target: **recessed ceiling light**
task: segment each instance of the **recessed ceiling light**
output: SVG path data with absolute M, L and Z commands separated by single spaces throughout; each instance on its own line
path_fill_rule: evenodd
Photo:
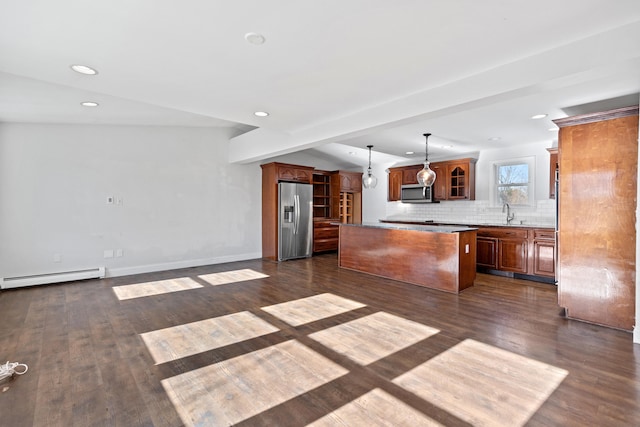
M 556 127 L 552 128 L 549 128 L 548 131 L 553 132 L 558 131 L 558 128 Z
M 547 114 L 539 114 L 532 116 L 531 119 L 541 119 L 547 117 Z
M 248 32 L 250 33 L 246 33 L 244 37 L 246 41 L 252 44 L 256 45 L 260 45 L 264 44 L 266 40 L 264 36 L 260 34 L 252 32 Z
M 441 145 L 441 148 L 446 149 L 453 148 L 453 145 Z
M 355 156 L 356 154 L 356 152 L 352 151 L 348 152 L 349 155 Z
M 411 155 L 416 154 L 412 151 L 408 151 L 404 154 L 407 155 Z
M 269 116 L 269 113 L 264 111 L 258 111 L 254 112 L 254 115 L 258 117 L 265 117 Z
M 72 70 L 82 74 L 89 75 L 94 75 L 98 74 L 98 71 L 88 66 L 76 64 L 77 65 L 71 65 L 70 67 Z
M 497 141 L 501 140 L 501 137 L 491 137 L 487 139 L 490 141 Z
M 96 102 L 88 101 L 84 102 L 82 102 L 81 105 L 87 107 L 96 107 L 100 105 Z

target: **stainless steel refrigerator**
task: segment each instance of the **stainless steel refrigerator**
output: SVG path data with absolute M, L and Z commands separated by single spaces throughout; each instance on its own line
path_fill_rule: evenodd
M 310 257 L 312 254 L 313 232 L 312 212 L 313 208 L 313 187 L 309 184 L 287 183 L 278 183 L 278 199 L 279 203 L 278 216 L 278 261 L 297 258 Z

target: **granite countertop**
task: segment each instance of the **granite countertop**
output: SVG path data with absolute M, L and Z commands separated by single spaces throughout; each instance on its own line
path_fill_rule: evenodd
M 408 230 L 429 232 L 448 233 L 464 232 L 469 231 L 477 230 L 476 228 L 460 225 L 429 225 L 425 223 L 425 225 L 408 223 L 399 223 L 395 222 L 391 223 L 381 222 L 375 223 L 349 224 L 340 223 L 340 225 L 349 226 L 371 228 L 393 229 L 402 230 Z
M 429 224 L 447 226 L 485 227 L 493 227 L 526 228 L 554 228 L 554 224 L 535 224 L 527 223 L 525 224 L 515 223 L 508 225 L 504 223 L 477 223 L 455 222 L 451 222 L 428 220 L 404 219 L 396 218 L 388 218 L 386 219 L 380 219 L 379 221 L 386 224 L 390 223 L 399 224 L 410 224 L 423 225 L 421 224 L 429 225 Z

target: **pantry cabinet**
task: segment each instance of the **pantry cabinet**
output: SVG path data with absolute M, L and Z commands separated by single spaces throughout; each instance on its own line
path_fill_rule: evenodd
M 638 105 L 610 111 L 554 120 L 560 129 L 558 137 L 559 180 L 558 209 L 559 228 L 558 265 L 558 291 L 559 305 L 564 308 L 568 317 L 630 331 L 636 326 L 635 312 L 636 288 L 636 229 L 638 150 Z

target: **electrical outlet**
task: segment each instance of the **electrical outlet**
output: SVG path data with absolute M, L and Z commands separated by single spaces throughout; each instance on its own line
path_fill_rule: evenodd
M 114 251 L 110 249 L 108 250 L 104 250 L 104 258 L 113 258 L 114 256 Z
M 465 252 L 467 255 L 470 251 L 470 246 L 471 245 L 467 244 L 465 246 Z
M 115 256 L 118 257 L 122 257 L 123 255 L 123 249 L 116 249 Z
M 116 204 L 119 205 L 123 205 L 123 197 L 121 196 L 117 196 L 116 199 Z
M 114 203 L 114 197 L 112 196 L 107 196 L 106 200 L 106 204 L 110 205 Z

